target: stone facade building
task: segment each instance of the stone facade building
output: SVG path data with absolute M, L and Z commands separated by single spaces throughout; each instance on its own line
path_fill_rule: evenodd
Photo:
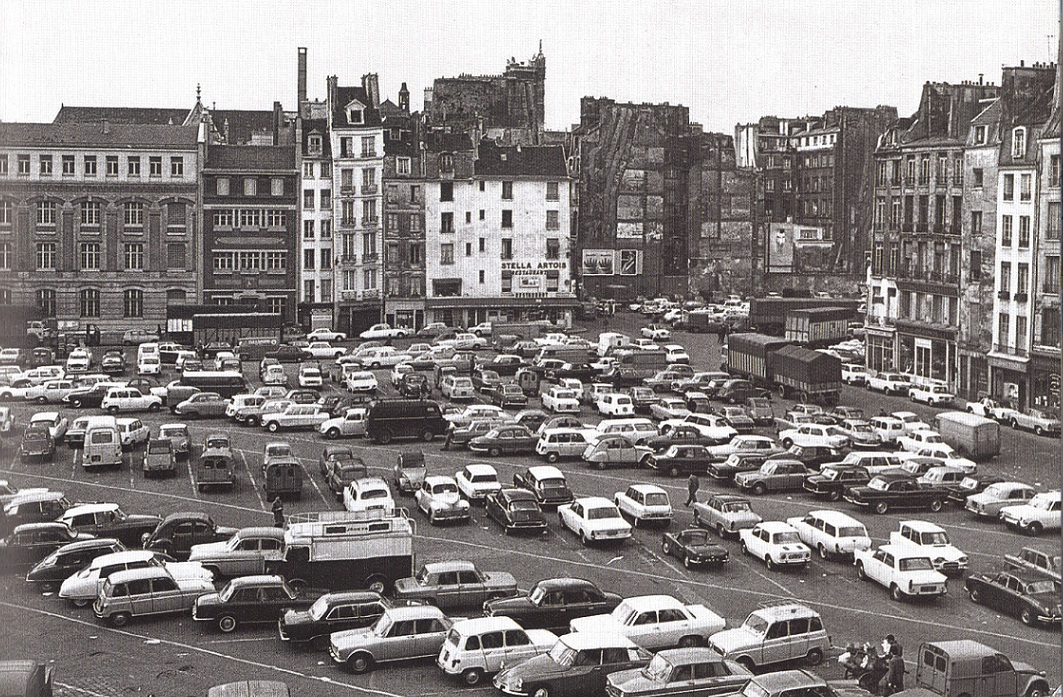
M 1063 84 L 1063 69 L 1057 65 L 1054 106 L 1039 143 L 1040 153 L 1041 180 L 1038 227 L 1039 231 L 1033 292 L 1035 298 L 1029 381 L 1030 405 L 1035 408 L 1046 409 L 1058 414 L 1060 409 L 1061 323 L 1060 297 L 1061 291 L 1061 262 L 1060 239 L 1063 226 L 1063 212 L 1061 208 L 1060 166 L 1061 112 L 1059 101 Z

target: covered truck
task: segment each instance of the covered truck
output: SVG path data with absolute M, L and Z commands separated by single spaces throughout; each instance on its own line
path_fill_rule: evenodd
M 784 397 L 810 401 L 818 401 L 829 405 L 837 403 L 841 389 L 841 362 L 837 358 L 821 352 L 794 345 L 786 340 L 761 334 L 743 333 L 731 335 L 728 340 L 728 371 L 731 375 L 748 379 L 755 385 L 776 391 Z
M 785 331 L 784 336 L 788 341 L 811 348 L 825 347 L 848 338 L 848 326 L 855 316 L 851 308 L 841 307 L 824 307 L 822 308 L 805 308 L 790 310 L 785 317 Z
M 786 327 L 786 315 L 794 310 L 814 308 L 841 308 L 849 311 L 851 320 L 859 319 L 857 309 L 861 301 L 837 298 L 799 297 L 768 297 L 766 298 L 755 298 L 750 301 L 749 324 L 759 332 L 776 335 L 782 335 Z
M 771 388 L 772 384 L 772 376 L 770 370 L 770 356 L 778 349 L 789 344 L 785 339 L 754 333 L 739 333 L 728 336 L 727 371 L 736 377 L 743 377 L 758 385 Z
M 1000 425 L 996 421 L 971 413 L 955 411 L 941 412 L 935 416 L 935 429 L 946 443 L 951 446 L 962 456 L 977 460 L 983 460 L 997 456 L 1000 452 Z

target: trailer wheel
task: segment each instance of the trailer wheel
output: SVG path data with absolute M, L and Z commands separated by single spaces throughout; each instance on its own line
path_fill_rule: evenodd
M 296 595 L 297 598 L 301 598 L 305 597 L 307 590 L 307 583 L 301 579 L 295 579 L 288 582 L 289 586 Z
M 378 576 L 373 576 L 368 579 L 367 586 L 369 590 L 381 594 L 385 592 L 386 588 L 386 584 L 384 579 Z

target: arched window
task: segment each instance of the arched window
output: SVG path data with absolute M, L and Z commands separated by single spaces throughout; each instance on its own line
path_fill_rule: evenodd
M 1021 159 L 1024 157 L 1026 150 L 1026 127 L 1017 127 L 1013 129 L 1012 146 L 1012 157 L 1015 159 Z

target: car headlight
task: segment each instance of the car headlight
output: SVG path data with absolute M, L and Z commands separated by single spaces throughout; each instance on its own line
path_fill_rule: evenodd
M 54 567 L 57 563 L 59 557 L 48 557 L 40 562 L 39 565 L 40 568 L 49 568 Z

